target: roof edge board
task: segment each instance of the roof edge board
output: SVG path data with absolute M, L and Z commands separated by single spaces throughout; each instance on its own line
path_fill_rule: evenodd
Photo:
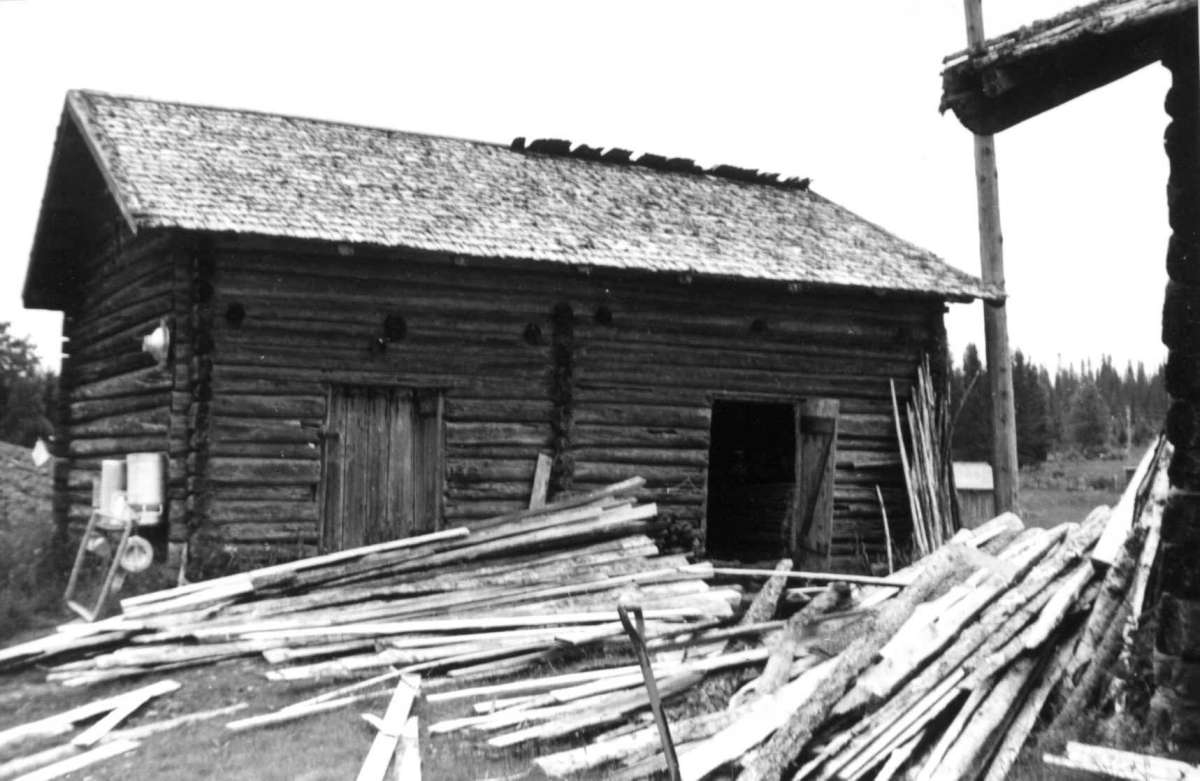
M 112 163 L 98 142 L 84 112 L 77 104 L 80 99 L 80 91 L 72 90 L 68 92 L 66 103 L 68 116 L 70 116 L 94 159 L 119 211 L 133 235 L 137 236 L 138 226 L 129 207 L 127 195 L 113 174 Z

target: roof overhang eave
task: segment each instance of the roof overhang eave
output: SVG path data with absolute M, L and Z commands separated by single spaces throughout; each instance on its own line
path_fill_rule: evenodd
M 980 135 L 995 134 L 1121 78 L 1161 59 L 1180 29 L 1181 23 L 1177 17 L 1167 17 L 1105 33 L 1082 35 L 1056 46 L 1041 48 L 1016 56 L 993 50 L 989 41 L 983 50 L 946 68 L 943 73 L 943 92 L 940 111 L 952 110 L 965 127 Z M 1193 17 L 1189 31 L 1195 27 L 1195 8 L 1188 13 Z

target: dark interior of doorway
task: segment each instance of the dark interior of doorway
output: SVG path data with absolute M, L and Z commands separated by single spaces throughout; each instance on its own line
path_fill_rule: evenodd
M 785 531 L 789 518 L 795 486 L 796 464 L 796 441 L 795 406 L 790 403 L 776 403 L 718 400 L 713 403 L 711 422 L 707 506 L 707 554 L 713 558 L 746 561 L 777 559 L 785 553 Z

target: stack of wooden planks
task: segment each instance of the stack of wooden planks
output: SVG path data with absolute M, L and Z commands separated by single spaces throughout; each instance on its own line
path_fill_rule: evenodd
M 973 532 L 963 532 L 929 556 L 895 574 L 909 585 L 889 596 L 874 589 L 848 595 L 844 586 L 817 597 L 771 638 L 763 673 L 721 712 L 695 716 L 672 725 L 683 779 L 702 779 L 715 772 L 743 779 L 979 778 L 1004 779 L 1040 718 L 1071 722 L 1103 694 L 1105 674 L 1141 611 L 1153 558 L 1154 527 L 1167 491 L 1164 450 L 1152 447 L 1122 500 L 1113 509 L 1099 508 L 1082 521 L 1045 529 L 1024 529 L 1014 515 L 1002 516 Z M 536 763 L 550 776 L 569 775 L 598 761 L 621 762 L 644 773 L 664 763 L 645 727 L 636 739 L 627 734 L 539 758 Z M 1125 541 L 1111 564 L 1097 544 L 1102 537 Z M 850 623 L 817 622 L 817 616 L 857 615 Z
M 1140 606 L 1153 553 L 1142 546 L 1166 491 L 1163 451 L 1153 448 L 1122 500 L 1114 509 L 1098 508 L 1085 519 L 1048 529 L 1026 529 L 1014 515 L 1002 516 L 976 530 L 959 532 L 948 544 L 894 576 L 905 588 L 832 586 L 778 628 L 768 626 L 765 641 L 736 649 L 709 641 L 689 646 L 683 661 L 655 663 L 656 683 L 665 696 L 687 701 L 689 690 L 703 690 L 698 673 L 713 676 L 737 665 L 758 675 L 719 707 L 681 709 L 670 725 L 683 780 L 735 775 L 742 779 L 982 778 L 1003 779 L 1041 717 L 1072 718 L 1072 709 L 1093 702 L 1100 676 Z M 609 777 L 637 779 L 667 767 L 656 726 L 629 717 L 647 704 L 634 667 L 590 670 L 590 676 L 562 682 L 530 680 L 429 694 L 430 703 L 472 697 L 474 714 L 433 724 L 429 732 L 478 737 L 492 747 L 533 746 L 539 771 L 553 778 L 598 771 Z M 1127 542 L 1111 566 L 1095 548 L 1102 536 L 1114 536 Z M 569 734 L 577 738 L 568 748 L 554 743 Z
M 679 555 L 662 555 L 647 533 L 657 508 L 628 498 L 643 482 L 637 477 L 572 499 L 478 523 L 473 531 L 455 529 L 302 560 L 123 600 L 121 615 L 89 625 L 65 625 L 57 634 L 0 652 L 0 665 L 52 663 L 47 678 L 73 687 L 260 653 L 275 666 L 268 677 L 279 680 L 346 678 L 397 666 L 412 672 L 454 672 L 461 675 L 515 668 L 545 659 L 567 646 L 583 647 L 622 634 L 614 609 L 618 600 L 640 604 L 655 628 L 680 622 L 712 621 L 730 617 L 743 598 L 739 588 L 712 588 L 702 579 L 708 570 Z
M 786 559 L 773 571 L 736 570 L 767 579 L 744 611 L 742 589 L 708 583 L 732 572 L 661 553 L 648 535 L 656 508 L 628 499 L 641 485 L 636 477 L 573 499 L 497 517 L 470 531 L 451 530 L 285 564 L 125 600 L 122 615 L 96 624 L 64 626 L 53 636 L 0 652 L 0 664 L 48 664 L 48 678 L 74 687 L 244 656 L 261 656 L 276 685 L 332 681 L 332 688 L 276 711 L 250 715 L 226 725 L 234 732 L 277 724 L 390 694 L 394 705 L 382 719 L 370 716 L 380 748 L 363 765 L 374 773 L 401 744 L 416 762 L 416 713 L 424 720 L 421 740 L 468 740 L 495 752 L 518 748 L 549 778 L 596 772 L 615 778 L 639 778 L 667 768 L 661 733 L 647 712 L 656 696 L 665 702 L 682 779 L 734 774 L 743 779 L 1003 778 L 1049 702 L 1063 703 L 1060 719 L 1095 699 L 1102 671 L 1139 615 L 1153 561 L 1153 529 L 1164 491 L 1166 454 L 1160 447 L 1149 453 L 1120 503 L 1050 529 L 1026 528 L 1012 513 L 958 534 L 931 554 L 881 580 L 794 572 Z M 634 662 L 615 609 L 619 603 L 643 607 L 649 668 Z M 807 603 L 784 621 L 777 617 L 785 587 L 797 578 L 830 585 L 803 589 Z

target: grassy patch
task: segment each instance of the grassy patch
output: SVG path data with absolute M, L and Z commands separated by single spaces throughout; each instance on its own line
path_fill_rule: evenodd
M 1020 476 L 1020 516 L 1027 525 L 1048 528 L 1067 521 L 1081 522 L 1091 510 L 1100 505 L 1112 505 L 1117 501 L 1126 484 L 1125 471 L 1126 462 L 1120 459 L 1054 458 L 1037 467 L 1023 469 Z M 1136 460 L 1142 454 L 1136 453 L 1131 457 Z
M 63 579 L 54 551 L 54 527 L 51 510 L 52 482 L 49 463 L 40 468 L 33 465 L 27 449 L 0 442 L 0 642 L 33 625 L 52 623 L 61 618 L 59 603 Z
M 138 726 L 184 714 L 246 702 L 250 707 L 236 716 L 223 717 L 146 738 L 139 749 L 90 768 L 87 776 L 96 781 L 134 781 L 170 778 L 217 778 L 233 781 L 354 778 L 376 733 L 361 716 L 362 712 L 383 716 L 390 694 L 285 724 L 232 733 L 223 724 L 235 718 L 272 711 L 333 687 L 334 683 L 291 685 L 268 682 L 262 674 L 268 666 L 260 660 L 246 659 L 175 672 L 169 676 L 183 684 L 177 692 L 157 698 L 122 726 Z M 472 713 L 469 700 L 429 706 L 422 698 L 413 708 L 420 720 L 423 778 L 436 780 L 501 778 L 526 773 L 534 756 L 574 744 L 571 738 L 505 750 L 490 749 L 485 738 L 460 733 L 432 736 L 427 731 L 431 723 Z M 0 679 L 0 730 L 66 710 L 86 702 L 114 695 L 158 679 L 130 680 L 78 690 L 45 683 L 40 672 L 28 671 Z M 70 736 L 59 737 L 0 750 L 0 762 L 67 742 Z

